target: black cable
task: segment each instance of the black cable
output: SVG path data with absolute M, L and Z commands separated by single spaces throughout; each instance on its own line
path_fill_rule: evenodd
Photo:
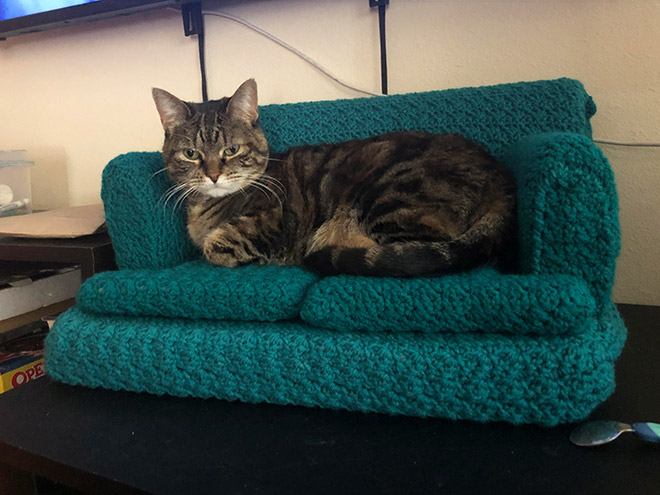
M 386 54 L 386 8 L 389 4 L 389 0 L 369 0 L 369 5 L 371 8 L 378 7 L 379 28 L 380 44 L 381 66 L 381 76 L 382 94 L 387 95 L 388 93 L 387 55 Z
M 201 85 L 203 102 L 208 102 L 207 82 L 205 62 L 205 41 L 204 30 L 203 26 L 197 35 L 198 39 L 199 63 L 200 67 L 201 81 Z M 201 21 L 203 24 L 203 16 Z
M 382 93 L 386 96 L 388 93 L 388 79 L 387 66 L 386 43 L 386 27 L 385 20 L 386 4 L 382 2 L 378 7 L 380 42 L 381 66 L 381 75 Z

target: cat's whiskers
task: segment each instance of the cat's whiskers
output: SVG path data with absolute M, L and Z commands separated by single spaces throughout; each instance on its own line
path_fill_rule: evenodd
M 247 188 L 252 187 L 256 189 L 262 193 L 266 198 L 268 201 L 269 197 L 267 191 L 258 186 L 253 183 L 249 183 Z
M 162 200 L 162 207 L 166 208 L 167 204 L 172 198 L 176 197 L 172 209 L 172 215 L 176 212 L 177 208 L 182 205 L 187 197 L 198 191 L 198 187 L 204 183 L 199 179 L 193 179 L 182 183 L 171 186 L 163 195 L 159 201 L 160 203 Z
M 166 207 L 167 203 L 182 190 L 190 186 L 187 183 L 175 184 L 166 190 L 163 194 L 159 200 L 159 203 L 163 202 L 162 203 L 163 208 Z
M 240 175 L 236 175 L 234 176 L 229 176 L 224 178 L 224 183 L 230 185 L 234 184 L 239 183 L 238 188 L 238 189 L 247 199 L 248 195 L 243 184 L 245 181 L 245 177 Z
M 281 192 L 285 199 L 287 195 L 284 187 L 280 181 L 266 174 L 247 174 L 242 177 L 251 182 L 247 185 L 252 185 L 256 188 L 270 192 L 277 199 L 282 207 L 282 200 L 277 192 Z M 277 191 L 272 189 L 271 186 L 277 189 Z
M 173 199 L 177 198 L 177 197 L 182 191 L 186 190 L 188 186 L 186 185 L 182 185 L 181 187 L 177 187 L 177 188 L 170 191 L 164 196 L 163 207 L 167 207 L 168 203 Z
M 247 175 L 242 175 L 231 178 L 228 182 L 233 183 L 239 182 L 245 185 L 246 188 L 249 188 L 250 186 L 254 186 L 255 182 L 255 176 L 249 174 Z M 268 198 L 266 190 L 262 187 L 258 187 L 254 187 L 259 190 Z
M 232 177 L 228 178 L 228 182 L 232 184 L 237 183 L 239 183 L 238 187 L 240 192 L 247 198 L 248 196 L 246 191 L 241 183 L 243 182 L 242 178 L 239 176 L 235 177 Z
M 154 172 L 150 177 L 150 179 L 152 179 L 157 175 L 167 171 L 167 168 L 162 168 Z
M 268 185 L 258 182 L 258 180 L 254 180 L 247 185 L 252 186 L 260 190 L 265 193 L 267 198 L 268 197 L 267 193 L 264 191 L 270 192 L 280 205 L 281 209 L 283 206 L 283 204 L 278 194 L 274 191 Z
M 186 187 L 187 183 L 182 183 L 180 184 L 174 184 L 167 189 L 163 194 L 163 196 L 176 192 L 182 188 Z
M 281 191 L 285 198 L 287 197 L 287 193 L 285 188 L 281 181 L 273 177 L 266 174 L 261 175 L 256 177 L 256 181 L 262 180 L 276 188 Z
M 225 177 L 224 181 L 228 184 L 232 184 L 239 183 L 243 182 L 243 178 L 241 175 L 234 173 L 233 175 L 229 175 Z M 244 196 L 247 197 L 247 194 L 245 190 L 242 186 L 243 185 L 238 185 L 239 189 Z
M 282 193 L 286 199 L 287 193 L 282 182 L 275 178 L 266 174 L 259 174 L 251 173 L 243 176 L 242 177 L 247 180 L 255 182 L 263 181 L 265 184 L 262 185 L 267 185 L 275 187 L 278 191 Z
M 276 187 L 274 184 L 271 184 L 267 182 L 261 182 L 261 178 L 254 181 L 254 182 L 265 188 L 269 191 L 277 198 L 280 203 L 281 206 L 282 204 L 282 199 L 279 194 L 281 190 L 279 189 L 273 189 L 273 186 Z M 282 192 L 285 200 L 286 198 L 286 193 Z
M 196 192 L 196 188 L 195 187 L 191 187 L 185 191 L 180 196 L 175 202 L 172 211 L 172 216 L 176 212 L 177 208 L 181 206 L 185 203 L 186 198 L 195 193 Z
M 273 194 L 274 193 L 263 185 L 256 182 L 252 182 L 248 184 L 248 187 L 252 187 L 262 192 L 267 199 L 268 200 L 270 199 L 269 192 L 274 195 L 275 198 L 281 203 L 281 202 L 277 196 Z
M 277 161 L 282 162 L 285 160 L 270 157 L 268 154 L 269 153 L 257 153 L 259 152 L 255 153 L 255 154 L 270 161 Z

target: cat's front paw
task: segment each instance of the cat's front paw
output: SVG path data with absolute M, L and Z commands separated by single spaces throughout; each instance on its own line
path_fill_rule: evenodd
M 237 234 L 235 227 L 232 229 L 226 229 L 219 228 L 210 233 L 204 240 L 203 249 L 204 256 L 211 264 L 220 266 L 231 267 L 243 266 L 251 264 L 264 264 L 265 260 L 261 255 L 254 253 L 254 248 L 248 239 Z
M 239 265 L 239 261 L 236 255 L 236 250 L 233 244 L 224 236 L 222 231 L 216 230 L 207 236 L 205 240 L 204 240 L 203 251 L 204 256 L 208 262 L 214 265 L 230 267 L 235 267 Z

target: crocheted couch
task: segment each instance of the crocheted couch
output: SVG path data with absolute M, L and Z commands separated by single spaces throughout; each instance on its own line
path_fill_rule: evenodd
M 451 418 L 551 425 L 583 419 L 614 390 L 614 363 L 625 341 L 625 328 L 610 298 L 619 240 L 617 199 L 611 167 L 590 138 L 595 105 L 578 80 L 561 79 L 371 98 L 263 106 L 260 111 L 261 122 L 273 149 L 279 152 L 293 145 L 347 140 L 402 129 L 460 133 L 483 144 L 514 171 L 518 184 L 520 257 L 518 273 L 504 275 L 489 267 L 450 276 L 404 279 L 339 276 L 322 278 L 299 267 L 253 266 L 233 269 L 208 266 L 186 236 L 184 213 L 163 206 L 162 196 L 169 185 L 159 153 L 129 153 L 112 160 L 104 170 L 102 197 L 120 271 L 97 274 L 81 286 L 76 306 L 58 318 L 46 342 L 47 372 L 55 379 L 71 384 L 153 393 Z

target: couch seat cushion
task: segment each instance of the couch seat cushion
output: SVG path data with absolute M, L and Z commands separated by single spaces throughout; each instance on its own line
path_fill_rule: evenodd
M 301 311 L 301 318 L 313 326 L 342 331 L 377 331 L 468 332 L 475 331 L 538 334 L 559 334 L 579 329 L 587 318 L 595 314 L 595 303 L 585 282 L 575 277 L 566 275 L 504 275 L 492 268 L 484 268 L 466 273 L 437 277 L 406 279 L 339 276 L 322 279 L 310 288 Z
M 83 284 L 77 298 L 78 306 L 85 311 L 110 315 L 175 317 L 243 321 L 274 321 L 301 318 L 312 326 L 341 331 L 500 332 L 550 334 L 569 332 L 581 328 L 584 321 L 595 313 L 595 304 L 586 284 L 573 276 L 555 275 L 503 275 L 490 267 L 465 273 L 435 277 L 407 279 L 338 276 L 321 279 L 314 274 L 299 267 L 253 266 L 234 268 L 213 267 L 202 261 L 193 261 L 172 268 L 156 270 L 123 270 L 98 274 Z
M 77 296 L 77 306 L 86 311 L 114 315 L 185 317 L 183 318 L 246 321 L 273 321 L 297 318 L 306 290 L 319 278 L 315 274 L 298 267 L 264 266 L 249 266 L 237 268 L 215 267 L 203 261 L 192 261 L 172 268 L 110 271 L 97 274 L 83 283 Z

